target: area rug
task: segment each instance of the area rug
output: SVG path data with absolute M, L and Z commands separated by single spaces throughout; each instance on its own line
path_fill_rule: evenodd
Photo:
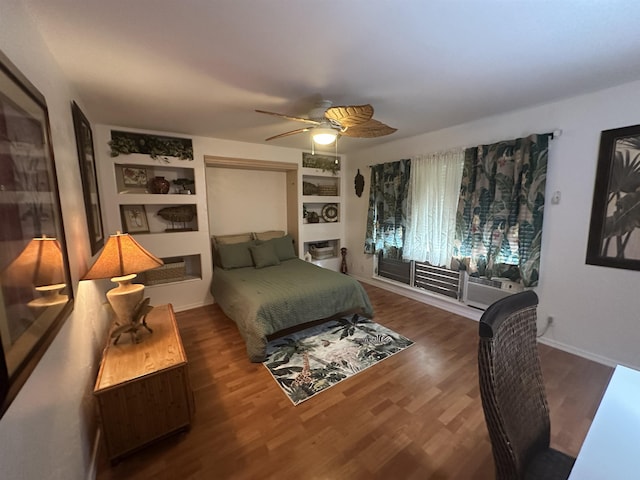
M 267 358 L 263 363 L 295 406 L 342 381 L 411 346 L 414 342 L 366 318 L 356 314 L 321 324 L 269 342 L 267 349 Z

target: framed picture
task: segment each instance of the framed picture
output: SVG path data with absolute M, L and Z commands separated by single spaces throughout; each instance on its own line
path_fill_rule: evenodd
M 303 167 L 320 169 L 323 171 L 329 171 L 334 174 L 340 170 L 340 157 L 331 155 L 319 154 L 312 154 L 307 152 L 303 152 L 302 165 Z
M 116 164 L 116 184 L 118 193 L 136 193 L 141 194 L 150 193 L 148 182 L 153 176 L 150 174 L 150 170 L 142 166 L 137 165 L 135 166 Z
M 123 180 L 123 185 L 126 187 L 133 187 L 146 188 L 148 181 L 148 177 L 146 168 L 130 167 L 122 166 L 121 169 Z
M 95 158 L 92 133 L 90 123 L 77 104 L 73 101 L 72 106 L 72 113 L 82 182 L 85 206 L 91 250 L 92 255 L 96 254 L 104 244 L 104 234 L 95 163 Z
M 144 205 L 121 205 L 121 215 L 124 232 L 129 233 L 149 233 L 149 228 L 148 221 Z
M 602 131 L 591 215 L 586 263 L 596 265 L 627 269 L 640 270 L 640 195 L 640 125 Z
M 73 302 L 73 293 L 63 226 L 57 179 L 50 137 L 47 105 L 44 97 L 1 52 L 0 55 L 0 226 L 0 336 L 0 416 L 4 413 L 41 358 L 71 310 Z

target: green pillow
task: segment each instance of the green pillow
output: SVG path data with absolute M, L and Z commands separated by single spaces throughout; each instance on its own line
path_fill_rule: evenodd
M 263 244 L 272 244 L 279 260 L 282 261 L 294 258 L 298 258 L 293 245 L 293 240 L 290 234 L 282 237 L 269 240 L 264 242 Z
M 266 242 L 258 245 L 254 245 L 249 248 L 256 268 L 262 268 L 275 265 L 279 265 L 280 261 L 276 253 L 274 246 L 268 242 Z
M 253 261 L 249 248 L 255 245 L 255 241 L 246 242 L 231 244 L 221 244 L 217 245 L 217 250 L 219 257 L 221 267 L 225 269 L 230 269 L 248 267 L 253 267 Z

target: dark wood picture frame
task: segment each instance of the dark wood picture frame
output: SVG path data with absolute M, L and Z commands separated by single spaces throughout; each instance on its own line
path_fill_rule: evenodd
M 126 233 L 134 234 L 139 233 L 148 233 L 150 232 L 146 210 L 144 205 L 121 205 L 120 207 L 123 231 Z
M 640 125 L 626 127 L 602 131 L 594 191 L 586 259 L 587 264 L 634 270 L 640 270 L 640 228 L 636 227 L 640 224 Z
M 64 232 L 46 101 L 44 97 L 4 54 L 0 53 L 0 185 L 0 277 L 0 417 L 4 414 L 32 372 L 73 308 L 73 292 Z
M 99 195 L 92 131 L 89 121 L 76 103 L 72 101 L 72 112 L 78 157 L 82 182 L 84 199 L 91 250 L 91 254 L 94 255 L 101 249 L 104 244 L 105 239 Z

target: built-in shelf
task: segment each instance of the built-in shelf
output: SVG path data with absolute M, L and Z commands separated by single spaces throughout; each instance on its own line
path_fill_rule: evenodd
M 308 220 L 312 211 L 317 217 L 318 221 L 316 222 L 307 221 L 308 224 L 313 225 L 319 223 L 336 223 L 340 221 L 340 203 L 332 202 L 309 203 L 305 201 L 303 205 L 307 213 Z
M 121 154 L 112 158 L 109 146 L 112 127 L 96 124 L 94 134 L 104 223 L 106 232 L 128 231 L 141 246 L 157 257 L 164 259 L 166 266 L 156 272 L 141 272 L 137 281 L 146 285 L 145 294 L 155 306 L 171 303 L 177 311 L 202 305 L 212 300 L 209 291 L 212 272 L 210 241 L 207 228 L 204 174 L 204 161 L 201 155 L 194 155 L 193 160 L 167 156 L 155 158 L 141 153 Z M 167 209 L 188 209 L 193 212 L 193 218 L 184 222 L 177 217 L 172 221 L 159 215 L 160 210 Z M 130 208 L 138 208 L 144 215 L 139 221 L 128 225 L 123 217 Z M 169 184 L 169 193 L 160 193 L 149 181 L 162 176 Z M 153 280 L 146 281 L 149 274 Z M 119 131 L 127 129 L 115 128 Z
M 319 259 L 316 251 L 316 258 L 310 259 L 314 264 L 333 270 L 339 270 L 341 262 L 340 250 L 344 231 L 341 216 L 341 208 L 342 178 L 339 170 L 335 172 L 323 171 L 319 169 L 303 167 L 301 171 L 302 191 L 301 201 L 303 214 L 307 214 L 302 223 L 301 236 L 302 254 L 308 257 L 307 253 L 311 254 L 313 246 L 324 246 Z M 317 222 L 308 221 L 317 215 Z M 326 253 L 328 247 L 330 253 Z
M 336 176 L 329 176 L 307 175 L 303 175 L 303 196 L 305 201 L 307 201 L 307 197 L 313 196 L 328 197 L 340 197 L 340 177 Z
M 180 194 L 184 193 L 195 194 L 194 172 L 194 168 L 167 166 L 169 165 L 156 165 L 128 164 L 115 163 L 114 165 L 116 180 L 116 187 L 119 194 L 152 194 L 153 192 L 151 185 L 152 180 L 156 177 L 161 177 L 167 180 L 170 184 L 169 193 L 176 194 Z
M 159 204 L 147 203 L 133 204 L 128 203 L 120 205 L 120 210 L 122 226 L 122 231 L 133 234 L 162 233 L 174 233 L 198 230 L 197 208 L 195 203 L 181 204 Z
M 161 267 L 147 271 L 139 275 L 139 283 L 143 283 L 148 287 L 188 281 L 193 280 L 198 280 L 202 279 L 200 254 L 175 257 L 169 257 L 161 259 L 166 263 Z

